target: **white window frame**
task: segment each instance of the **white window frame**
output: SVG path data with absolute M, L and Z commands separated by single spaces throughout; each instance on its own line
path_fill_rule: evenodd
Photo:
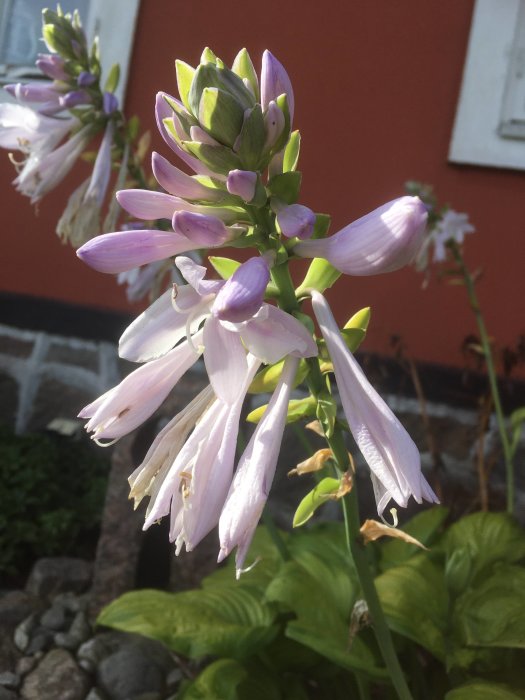
M 98 34 L 99 40 L 102 70 L 102 85 L 113 64 L 120 63 L 120 79 L 116 94 L 121 104 L 124 98 L 127 81 L 140 0 L 91 0 L 87 17 L 82 17 L 83 26 L 90 44 Z M 0 84 L 24 81 L 29 79 L 34 80 L 42 76 L 33 66 L 19 67 L 0 75 Z M 0 18 L 2 18 L 6 3 L 0 0 Z M 12 101 L 7 93 L 3 92 L 1 101 Z
M 520 128 L 515 128 L 517 123 L 509 118 L 511 106 L 510 91 L 516 87 L 516 63 L 519 59 L 517 41 L 525 35 L 520 24 L 525 21 L 525 0 L 477 0 L 475 5 L 461 89 L 449 152 L 449 160 L 453 162 L 486 166 L 525 169 L 525 141 Z

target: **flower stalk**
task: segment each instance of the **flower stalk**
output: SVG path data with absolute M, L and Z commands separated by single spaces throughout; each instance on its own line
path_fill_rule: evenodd
M 454 240 L 450 240 L 447 244 L 457 265 L 464 282 L 469 302 L 477 324 L 483 353 L 485 359 L 498 430 L 502 447 L 506 472 L 506 505 L 508 514 L 514 514 L 515 502 L 515 479 L 513 457 L 510 440 L 505 423 L 505 419 L 498 384 L 494 360 L 488 333 L 475 288 L 475 282 L 473 277 L 466 265 L 459 244 Z

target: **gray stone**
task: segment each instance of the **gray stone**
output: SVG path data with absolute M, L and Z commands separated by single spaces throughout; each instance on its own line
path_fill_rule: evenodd
M 23 652 L 27 649 L 30 643 L 32 635 L 37 627 L 37 615 L 33 613 L 21 622 L 16 628 L 14 632 L 14 643 L 19 650 Z
M 70 613 L 76 613 L 87 608 L 87 600 L 86 594 L 79 596 L 69 591 L 67 592 L 61 593 L 54 597 L 53 603 L 61 606 Z
M 106 657 L 118 649 L 119 643 L 122 639 L 122 635 L 118 633 L 107 632 L 96 636 L 88 640 L 80 646 L 77 652 L 77 659 L 80 666 L 89 672 L 93 672 L 98 664 Z
M 57 631 L 61 631 L 65 629 L 67 625 L 67 616 L 65 608 L 61 605 L 55 602 L 54 602 L 50 608 L 41 615 L 40 620 L 41 625 L 51 630 Z
M 18 700 L 18 696 L 15 691 L 0 686 L 0 700 Z
M 37 612 L 41 605 L 40 601 L 27 593 L 23 591 L 18 591 L 14 590 L 4 594 L 0 598 L 0 671 L 8 670 L 12 670 L 20 656 L 20 652 L 15 643 L 13 637 L 16 627 L 33 612 Z
M 24 656 L 19 658 L 16 664 L 16 673 L 22 677 L 26 675 L 36 666 L 37 660 L 35 656 Z
M 16 689 L 20 685 L 21 679 L 19 675 L 9 671 L 5 671 L 7 672 L 0 673 L 0 685 L 7 688 Z
M 24 680 L 21 695 L 24 700 L 84 700 L 90 683 L 83 671 L 79 668 L 70 654 L 64 649 L 53 649 L 46 654 L 36 668 Z
M 166 677 L 166 685 L 167 691 L 171 693 L 175 692 L 183 679 L 183 674 L 180 668 L 175 667 L 169 672 Z
M 61 648 L 66 649 L 70 651 L 76 651 L 80 643 L 78 639 L 72 636 L 70 633 L 59 632 L 54 635 L 53 640 L 55 645 Z
M 79 611 L 75 616 L 69 630 L 69 635 L 78 641 L 77 646 L 88 639 L 92 633 L 92 629 L 87 619 L 86 615 L 83 611 Z
M 32 635 L 29 643 L 25 650 L 27 655 L 35 654 L 39 652 L 44 652 L 48 650 L 52 647 L 54 634 L 53 632 L 40 626 Z
M 92 688 L 86 697 L 85 700 L 107 700 L 107 696 L 101 692 L 98 688 Z
M 165 690 L 165 683 L 163 670 L 154 660 L 145 655 L 139 645 L 129 645 L 105 658 L 97 668 L 97 685 L 105 691 L 111 700 L 130 700 L 146 693 L 156 693 L 160 695 Z
M 27 581 L 26 588 L 28 592 L 40 597 L 52 597 L 58 593 L 66 591 L 81 592 L 87 589 L 91 581 L 92 573 L 92 564 L 82 559 L 63 557 L 55 557 L 53 558 L 42 558 L 36 562 Z

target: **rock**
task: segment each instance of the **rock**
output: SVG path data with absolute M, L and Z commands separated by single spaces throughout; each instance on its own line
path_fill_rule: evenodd
M 183 674 L 180 668 L 175 667 L 169 672 L 166 677 L 166 684 L 167 692 L 174 693 L 178 688 L 180 684 L 183 679 Z
M 97 685 L 105 691 L 111 700 L 129 700 L 134 699 L 147 693 L 152 695 L 152 700 L 159 700 L 165 689 L 164 671 L 155 659 L 145 654 L 140 644 L 131 644 L 106 657 L 97 668 Z
M 42 627 L 38 627 L 32 635 L 29 643 L 25 650 L 26 654 L 29 655 L 35 654 L 39 652 L 44 652 L 52 648 L 54 635 L 52 631 Z
M 92 629 L 87 619 L 86 615 L 83 611 L 79 611 L 75 616 L 69 630 L 69 635 L 78 641 L 77 646 L 88 639 L 92 633 Z
M 26 591 L 42 598 L 53 596 L 61 592 L 70 591 L 79 593 L 85 591 L 91 582 L 92 572 L 92 564 L 82 559 L 63 557 L 55 557 L 53 558 L 42 558 L 36 562 L 31 572 L 26 585 Z
M 16 667 L 16 673 L 22 677 L 26 675 L 36 666 L 37 660 L 34 656 L 24 656 L 17 660 Z
M 92 688 L 89 693 L 86 697 L 85 700 L 107 700 L 107 696 L 100 691 L 100 690 L 96 688 Z
M 80 643 L 79 640 L 74 637 L 68 633 L 58 632 L 53 637 L 54 644 L 58 647 L 66 649 L 70 651 L 76 651 Z
M 37 615 L 33 613 L 21 622 L 16 628 L 14 632 L 14 642 L 16 646 L 20 651 L 25 652 L 29 645 L 33 634 L 37 627 Z
M 82 670 L 78 667 L 70 653 L 62 649 L 53 649 L 46 654 L 36 668 L 24 680 L 21 695 L 24 700 L 84 700 L 89 684 L 87 677 Z
M 54 597 L 53 603 L 62 606 L 67 611 L 71 613 L 76 613 L 86 608 L 87 604 L 87 598 L 85 596 L 79 596 L 69 591 L 64 593 L 61 593 Z
M 67 616 L 65 608 L 58 603 L 54 602 L 50 608 L 41 615 L 40 620 L 41 625 L 53 631 L 61 631 L 65 629 L 67 624 Z
M 21 680 L 20 676 L 10 671 L 5 671 L 7 672 L 0 673 L 0 686 L 8 688 L 15 689 L 20 685 Z
M 0 671 L 5 671 L 13 669 L 20 655 L 19 650 L 15 644 L 13 636 L 16 627 L 33 612 L 38 612 L 41 605 L 40 601 L 27 593 L 23 591 L 14 590 L 0 596 Z
M 0 686 L 0 700 L 18 700 L 19 696 L 12 690 Z

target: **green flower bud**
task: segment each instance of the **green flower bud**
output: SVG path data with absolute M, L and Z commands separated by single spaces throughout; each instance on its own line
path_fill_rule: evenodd
M 259 101 L 259 85 L 257 75 L 248 52 L 244 47 L 237 55 L 232 66 L 232 71 L 242 79 L 245 85 L 248 84 L 256 100 Z
M 240 132 L 243 124 L 244 111 L 237 101 L 228 93 L 220 89 L 212 87 L 207 87 L 202 92 L 199 107 L 198 117 L 201 127 L 221 143 L 232 147 Z
M 235 145 L 235 149 L 243 165 L 243 169 L 255 171 L 263 168 L 265 164 L 261 163 L 265 142 L 266 135 L 261 107 L 258 103 L 250 110 L 246 110 L 238 139 Z
M 227 93 L 236 100 L 243 112 L 248 108 L 252 108 L 255 104 L 255 100 L 252 94 L 244 84 L 241 78 L 227 68 L 220 68 L 211 63 L 207 63 L 198 67 L 195 72 L 188 95 L 188 99 L 189 107 L 194 116 L 198 117 L 201 98 L 205 88 L 217 88 Z

